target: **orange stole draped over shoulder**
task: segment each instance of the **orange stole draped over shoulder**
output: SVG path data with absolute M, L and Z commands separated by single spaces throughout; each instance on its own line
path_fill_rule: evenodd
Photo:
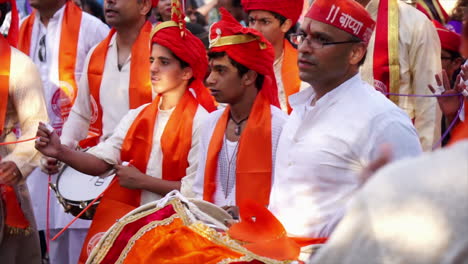
M 198 106 L 198 101 L 192 96 L 191 92 L 187 90 L 177 105 L 168 122 L 161 137 L 161 146 L 163 155 L 162 174 L 162 180 L 179 181 L 186 175 L 186 169 L 188 166 L 188 155 L 191 148 L 192 138 L 192 130 L 193 122 Z M 94 236 L 106 231 L 115 223 L 115 221 L 140 205 L 141 190 L 132 190 L 120 186 L 117 181 L 113 181 L 103 197 L 98 207 L 81 252 L 80 259 L 80 263 L 85 263 L 88 256 L 88 244 L 92 241 Z M 123 143 L 121 151 L 121 161 L 128 161 L 133 160 L 132 164 L 142 172 L 146 172 L 147 165 L 151 153 L 154 129 L 159 107 L 160 95 L 155 100 L 141 111 L 129 129 Z
M 147 67 L 148 58 L 150 57 L 150 45 L 149 47 L 151 29 L 152 29 L 151 23 L 146 22 L 142 28 L 138 37 L 132 47 L 131 56 L 129 87 L 129 105 L 131 110 L 152 101 L 152 91 L 150 77 L 149 67 Z M 97 114 L 96 119 L 92 121 L 89 130 L 88 137 L 80 142 L 80 147 L 85 148 L 97 145 L 102 134 L 102 123 L 103 111 L 100 102 L 100 90 L 108 48 L 111 40 L 116 31 L 112 29 L 107 37 L 96 47 L 91 56 L 88 67 L 88 80 L 90 95 L 95 100 L 97 107 Z M 93 111 L 93 107 L 91 103 L 91 111 Z
M 452 145 L 457 142 L 460 141 L 468 139 L 468 99 L 466 98 L 465 97 L 464 101 L 465 121 L 460 123 L 454 128 L 450 138 L 449 145 Z
M 246 127 L 239 140 L 239 146 L 237 155 L 236 170 L 236 202 L 237 204 L 246 199 L 253 200 L 263 205 L 268 205 L 271 188 L 272 170 L 272 145 L 271 122 L 271 108 L 269 101 L 261 90 L 257 97 L 251 111 Z M 216 182 L 219 153 L 223 144 L 223 140 L 230 113 L 230 108 L 228 105 L 219 120 L 214 130 L 208 149 L 205 171 L 203 199 L 210 202 L 214 202 L 214 195 L 217 187 Z
M 14 233 L 19 232 L 27 232 L 30 225 L 23 212 L 13 187 L 5 184 L 0 184 L 0 191 L 1 197 L 0 197 L 5 205 L 5 224 L 9 231 Z M 0 34 L 0 112 L 0 136 L 4 131 L 4 127 L 6 119 L 6 115 L 9 93 L 9 84 L 11 61 L 11 48 L 7 41 Z
M 286 97 L 287 100 L 288 114 L 290 114 L 292 110 L 288 100 L 289 96 L 300 91 L 301 81 L 299 77 L 298 60 L 298 52 L 285 38 L 284 43 L 284 53 L 282 69 L 282 76 L 281 76 Z
M 62 22 L 62 26 L 60 40 L 58 64 L 59 84 L 61 93 L 61 97 L 66 99 L 61 102 L 67 102 L 60 105 L 62 119 L 67 118 L 77 94 L 77 84 L 75 78 L 75 70 L 79 36 L 82 14 L 81 9 L 72 1 L 67 1 L 65 8 Z M 36 12 L 34 11 L 30 16 L 26 18 L 21 27 L 18 44 L 18 49 L 31 57 L 31 42 Z

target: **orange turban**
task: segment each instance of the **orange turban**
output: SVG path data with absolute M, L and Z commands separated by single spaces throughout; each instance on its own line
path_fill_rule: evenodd
M 210 31 L 210 51 L 215 52 L 226 52 L 230 58 L 251 70 L 265 76 L 265 80 L 262 89 L 266 94 L 271 104 L 279 107 L 278 92 L 273 67 L 275 57 L 273 47 L 263 36 L 263 35 L 254 29 L 244 27 L 225 9 L 221 7 L 220 12 L 222 17 L 220 21 L 212 25 Z
M 433 23 L 435 26 L 441 42 L 441 46 L 443 50 L 446 50 L 459 53 L 459 51 L 461 44 L 461 36 L 458 34 L 443 27 L 440 23 L 433 19 Z
M 307 17 L 317 21 L 331 25 L 352 35 L 361 39 L 364 43 L 368 43 L 375 27 L 375 22 L 365 8 L 355 1 L 353 0 L 315 0 L 313 3 L 306 16 Z
M 159 0 L 152 0 L 152 7 L 157 7 Z
M 303 10 L 304 0 L 242 0 L 242 5 L 243 9 L 247 12 L 254 10 L 263 10 L 273 12 L 292 20 L 293 25 L 296 24 Z

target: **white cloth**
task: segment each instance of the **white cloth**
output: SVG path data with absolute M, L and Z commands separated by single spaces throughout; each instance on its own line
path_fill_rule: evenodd
M 449 148 L 426 154 L 420 157 L 393 163 L 380 170 L 358 191 L 350 202 L 346 214 L 327 243 L 319 251 L 309 263 L 334 264 L 375 263 L 382 264 L 457 264 L 468 263 L 468 141 L 463 141 Z
M 58 263 L 56 264 L 64 263 L 73 264 L 78 263 L 78 261 L 84 241 L 88 232 L 88 229 L 81 228 L 79 229 L 75 228 L 71 228 L 62 234 L 54 241 L 50 243 L 49 258 L 49 263 Z M 52 229 L 50 232 L 51 239 L 53 237 L 61 231 L 61 229 Z M 63 254 L 63 252 L 67 252 L 69 254 Z
M 203 199 L 203 191 L 205 170 L 209 144 L 213 133 L 217 123 L 225 109 L 214 112 L 210 114 L 207 120 L 203 125 L 200 142 L 200 159 L 197 173 L 193 179 L 188 178 L 184 180 L 182 190 L 184 195 L 193 196 L 198 199 Z M 216 185 L 217 187 L 214 196 L 214 203 L 219 206 L 231 206 L 236 204 L 236 189 L 235 182 L 236 160 L 236 155 L 234 155 L 234 160 L 231 161 L 229 177 L 228 177 L 227 173 L 229 169 L 229 162 L 227 156 L 232 157 L 232 153 L 225 154 L 229 151 L 224 143 L 219 154 L 216 181 Z M 287 118 L 286 114 L 276 107 L 271 106 L 272 124 L 272 155 L 273 168 L 275 167 L 276 153 L 279 138 Z M 230 177 L 231 186 L 226 188 L 226 180 L 229 180 Z M 225 190 L 229 190 L 227 196 Z M 193 193 L 188 192 L 192 190 Z
M 61 132 L 63 122 L 57 109 L 57 96 L 54 100 L 54 94 L 57 95 L 59 79 L 58 62 L 59 51 L 63 17 L 65 6 L 56 12 L 49 21 L 47 28 L 40 20 L 40 14 L 35 17 L 31 38 L 30 56 L 39 69 L 44 89 L 45 98 L 49 119 L 49 123 L 55 128 L 57 132 Z M 104 39 L 110 29 L 98 19 L 84 12 L 83 11 L 77 47 L 77 53 L 75 69 L 75 78 L 78 82 L 81 76 L 85 58 L 89 50 L 103 39 Z M 44 230 L 46 225 L 46 211 L 47 191 L 48 185 L 47 180 L 47 176 L 37 168 L 28 179 L 28 185 L 31 195 L 38 228 L 40 230 Z M 56 197 L 52 194 L 50 200 L 51 209 L 50 212 L 50 227 L 54 229 L 62 228 L 72 220 L 72 216 L 63 212 L 63 208 L 58 203 Z M 38 54 L 40 47 L 39 42 L 45 34 L 45 41 L 46 59 L 43 63 L 39 59 Z M 79 220 L 70 227 L 75 228 L 88 228 L 90 221 Z M 55 174 L 52 181 L 56 182 L 57 177 Z
M 346 203 L 355 190 L 360 186 L 359 175 L 369 162 L 375 159 L 379 153 L 379 146 L 384 143 L 391 144 L 394 159 L 421 154 L 421 148 L 416 131 L 407 115 L 379 92 L 366 83 L 357 74 L 323 96 L 311 107 L 315 94 L 312 87 L 290 97 L 293 111 L 284 127 L 278 145 L 274 185 L 271 196 L 270 208 L 289 232 L 296 236 L 317 237 L 328 236 L 342 216 Z
M 105 62 L 100 89 L 100 103 L 102 107 L 102 118 L 103 132 L 99 142 L 103 141 L 111 136 L 115 128 L 124 115 L 130 110 L 129 101 L 129 84 L 130 76 L 131 54 L 119 70 L 118 63 L 118 52 L 115 33 L 110 42 Z M 97 102 L 91 98 L 87 72 L 90 58 L 94 51 L 94 47 L 88 54 L 84 67 L 83 74 L 78 85 L 78 94 L 69 116 L 63 127 L 61 143 L 73 148 L 76 147 L 79 141 L 86 138 L 90 124 L 96 118 L 97 108 Z
M 400 87 L 398 93 L 405 94 L 410 94 L 431 95 L 431 92 L 428 88 L 428 84 L 432 84 L 433 87 L 437 87 L 435 79 L 435 74 L 439 74 L 442 70 L 440 57 L 441 47 L 437 32 L 431 22 L 424 14 L 402 1 L 397 1 L 399 8 L 399 52 L 400 74 Z M 441 113 L 436 98 L 425 98 L 405 97 L 399 97 L 398 106 L 406 112 L 414 122 L 416 128 L 424 151 L 430 151 L 435 143 L 440 139 L 441 125 Z M 368 45 L 367 57 L 361 69 L 362 78 L 373 86 L 374 83 L 373 70 L 373 66 L 375 39 L 375 30 Z M 371 0 L 366 8 L 374 20 L 376 20 L 378 9 L 379 0 Z
M 92 154 L 110 164 L 119 164 L 123 161 L 120 158 L 121 147 L 128 131 L 138 114 L 149 104 L 145 104 L 134 110 L 130 110 L 128 114 L 124 116 L 119 124 L 116 128 L 114 134 L 107 140 L 90 149 L 88 153 Z M 146 174 L 162 180 L 162 162 L 163 156 L 160 143 L 162 134 L 174 109 L 168 110 L 159 110 L 156 119 L 153 136 L 153 143 L 149 160 L 147 166 Z M 186 171 L 186 177 L 196 174 L 198 163 L 199 140 L 200 132 L 200 127 L 202 123 L 208 115 L 208 112 L 199 105 L 193 121 L 192 136 L 192 145 L 188 155 L 189 166 Z M 141 198 L 141 205 L 153 201 L 158 200 L 164 196 L 143 190 Z
M 287 96 L 284 87 L 282 79 L 282 71 L 284 55 L 284 51 L 283 53 L 279 58 L 275 60 L 274 65 L 274 72 L 277 85 L 278 89 L 278 97 L 280 104 L 281 110 L 285 112 L 286 113 L 288 113 L 287 100 Z M 309 87 L 310 86 L 306 83 L 301 81 L 301 85 L 300 86 L 299 91 L 301 91 Z

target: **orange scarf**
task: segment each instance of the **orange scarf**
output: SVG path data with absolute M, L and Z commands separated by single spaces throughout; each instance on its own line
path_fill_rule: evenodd
M 161 146 L 163 155 L 162 174 L 162 180 L 179 181 L 186 175 L 186 169 L 188 166 L 188 154 L 191 148 L 192 140 L 192 130 L 193 122 L 198 106 L 197 100 L 192 96 L 191 92 L 187 90 L 177 105 L 168 122 L 161 137 Z M 115 221 L 140 205 L 141 190 L 132 190 L 122 187 L 114 181 L 103 197 L 96 212 L 91 226 L 82 249 L 80 257 L 80 263 L 85 263 L 88 255 L 87 249 L 89 243 L 92 243 L 95 235 L 105 231 L 112 226 Z M 153 133 L 160 102 L 160 95 L 153 102 L 142 110 L 137 117 L 128 131 L 123 143 L 121 150 L 121 161 L 128 161 L 133 160 L 132 164 L 142 172 L 146 172 L 147 165 L 149 160 L 153 143 Z
M 131 56 L 130 76 L 129 85 L 129 105 L 131 110 L 152 101 L 152 92 L 149 68 L 147 65 L 148 59 L 150 56 L 150 48 L 148 44 L 150 41 L 150 33 L 152 28 L 151 23 L 146 22 L 142 28 L 138 37 L 132 47 Z M 85 148 L 97 145 L 102 134 L 102 117 L 103 113 L 100 101 L 100 89 L 108 47 L 113 35 L 116 32 L 113 28 L 106 39 L 99 43 L 93 52 L 90 59 L 88 69 L 88 81 L 90 94 L 97 104 L 97 117 L 91 124 L 89 130 L 88 137 L 80 142 L 80 147 Z M 93 110 L 91 105 L 91 112 Z
M 29 223 L 22 210 L 14 189 L 13 187 L 4 184 L 0 184 L 0 192 L 2 201 L 5 205 L 5 213 L 6 217 L 5 222 L 7 227 L 10 231 L 15 233 L 20 232 L 29 232 Z M 0 98 L 2 98 L 0 101 L 0 134 L 2 134 L 4 129 L 9 93 L 10 61 L 11 63 L 11 48 L 7 41 L 0 35 Z
M 67 1 L 62 22 L 62 27 L 59 50 L 58 67 L 60 85 L 62 102 L 67 102 L 60 105 L 62 119 L 66 119 L 68 116 L 77 94 L 77 86 L 75 78 L 75 68 L 76 62 L 78 41 L 80 29 L 82 13 L 81 9 L 72 1 Z M 31 41 L 35 18 L 35 12 L 33 12 L 23 23 L 20 29 L 20 34 L 18 44 L 18 49 L 31 57 Z
M 288 114 L 291 114 L 292 109 L 289 103 L 289 96 L 296 93 L 300 90 L 301 81 L 299 77 L 298 60 L 298 52 L 285 38 L 284 43 L 284 55 L 282 67 L 282 76 L 281 76 L 286 97 L 288 110 Z
M 465 117 L 465 121 L 460 123 L 454 128 L 450 138 L 449 145 L 453 145 L 455 143 L 463 140 L 468 139 L 468 119 L 467 121 L 468 115 L 468 100 L 466 97 L 464 101 Z
M 256 99 L 251 111 L 246 127 L 239 140 L 239 149 L 237 154 L 236 171 L 236 204 L 240 204 L 244 200 L 249 199 L 257 202 L 263 205 L 268 205 L 271 187 L 272 171 L 272 146 L 271 123 L 271 110 L 269 101 L 261 90 Z M 215 128 L 209 145 L 205 170 L 204 187 L 203 199 L 210 202 L 214 202 L 214 195 L 217 187 L 216 181 L 219 153 L 223 144 L 223 140 L 230 113 L 230 107 L 228 106 L 219 120 Z

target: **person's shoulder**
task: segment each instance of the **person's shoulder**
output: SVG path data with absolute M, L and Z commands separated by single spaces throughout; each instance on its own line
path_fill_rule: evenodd
M 271 108 L 271 112 L 273 124 L 283 124 L 287 121 L 288 117 L 288 115 L 283 111 L 277 107 L 272 105 L 269 107 Z
M 31 74 L 31 70 L 37 71 L 38 70 L 31 58 L 19 50 L 13 47 L 11 47 L 11 74 L 17 74 L 24 77 L 29 75 Z

